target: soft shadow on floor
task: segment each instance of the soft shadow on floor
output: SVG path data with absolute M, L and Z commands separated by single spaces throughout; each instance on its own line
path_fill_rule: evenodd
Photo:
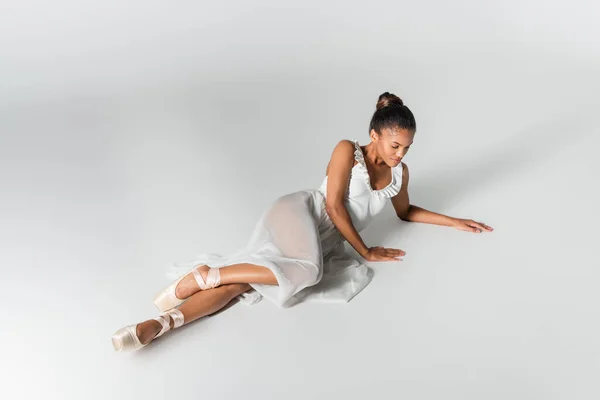
M 552 158 L 557 158 L 562 147 L 576 145 L 584 136 L 584 124 L 578 125 L 576 119 L 567 119 L 540 124 L 537 128 L 526 131 L 517 132 L 504 140 L 501 146 L 495 146 L 486 151 L 461 154 L 452 157 L 453 168 L 441 168 L 434 173 L 409 182 L 409 194 L 413 203 L 432 211 L 444 214 L 447 208 L 472 192 L 474 188 L 481 189 L 510 178 L 521 171 L 525 170 L 536 164 L 544 162 Z M 392 207 L 388 203 L 384 212 L 377 216 L 373 222 L 377 228 L 371 230 L 363 236 L 369 243 L 384 243 L 385 239 L 405 223 L 396 218 Z M 485 220 L 494 227 L 493 217 Z M 443 161 L 436 162 L 441 166 L 451 164 Z M 406 161 L 410 169 L 410 160 Z M 426 199 L 423 204 L 419 199 Z

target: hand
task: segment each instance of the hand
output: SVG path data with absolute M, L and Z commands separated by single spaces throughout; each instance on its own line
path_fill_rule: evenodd
M 470 219 L 460 219 L 456 218 L 452 226 L 459 230 L 476 233 L 482 233 L 483 231 L 492 232 L 493 228 L 481 222 L 477 222 Z
M 404 256 L 407 253 L 402 250 L 391 248 L 385 248 L 381 246 L 377 246 L 375 247 L 370 247 L 366 254 L 362 257 L 368 261 L 402 261 L 402 259 L 396 257 Z

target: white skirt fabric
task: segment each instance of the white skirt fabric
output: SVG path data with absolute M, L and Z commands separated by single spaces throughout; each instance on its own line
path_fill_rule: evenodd
M 345 252 L 344 240 L 331 221 L 325 210 L 325 198 L 319 190 L 305 190 L 288 194 L 278 198 L 260 218 L 247 245 L 243 248 L 229 255 L 206 253 L 198 255 L 188 262 L 174 263 L 167 275 L 174 280 L 199 265 L 207 265 L 212 268 L 220 268 L 239 263 L 248 263 L 269 268 L 277 279 L 278 285 L 251 284 L 253 290 L 239 297 L 245 304 L 253 304 L 265 298 L 280 307 L 289 307 L 298 303 L 308 301 L 331 302 L 348 302 L 367 286 L 373 275 L 372 270 Z

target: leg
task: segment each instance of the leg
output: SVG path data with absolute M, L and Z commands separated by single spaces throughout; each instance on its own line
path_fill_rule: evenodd
M 184 324 L 187 324 L 200 318 L 214 313 L 222 309 L 236 297 L 250 289 L 248 284 L 243 283 L 241 284 L 229 284 L 205 291 L 200 291 L 191 296 L 188 300 L 177 308 L 184 314 Z M 138 324 L 136 328 L 136 332 L 139 339 L 142 344 L 147 344 L 155 337 L 162 328 L 159 322 L 153 319 Z M 170 324 L 172 328 L 174 322 L 170 317 Z
M 180 311 L 184 314 L 185 320 L 184 324 L 194 321 L 202 317 L 213 314 L 222 309 L 238 296 L 252 288 L 246 283 L 240 284 L 229 284 L 207 291 L 200 291 L 189 298 L 185 303 L 178 307 Z
M 315 205 L 312 195 L 308 192 L 298 192 L 279 198 L 259 222 L 246 249 L 251 252 L 266 243 L 274 250 L 275 261 L 269 268 L 262 266 L 260 260 L 252 263 L 251 259 L 238 259 L 236 264 L 220 268 L 210 268 L 211 263 L 210 259 L 199 261 L 172 283 L 155 296 L 154 303 L 158 309 L 164 312 L 177 306 L 190 296 L 200 290 L 216 288 L 221 284 L 246 283 L 272 287 L 268 289 L 282 299 L 289 298 L 306 287 L 316 284 L 322 278 L 322 265 L 323 261 L 318 223 L 312 210 Z M 274 265 L 273 270 L 285 277 L 285 281 L 279 283 L 271 269 Z M 270 250 L 260 255 L 268 261 Z
M 242 263 L 224 267 L 219 269 L 220 281 L 221 285 L 240 284 L 254 283 L 258 284 L 277 285 L 277 281 L 271 270 L 265 267 L 246 263 Z M 175 290 L 176 298 L 184 299 L 201 290 L 194 276 L 190 273 L 180 281 Z M 205 282 L 208 276 L 209 266 L 203 265 L 196 268 Z

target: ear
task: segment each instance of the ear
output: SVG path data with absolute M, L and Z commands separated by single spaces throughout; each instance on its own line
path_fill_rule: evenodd
M 377 142 L 379 140 L 379 136 L 374 129 L 371 129 L 370 134 L 371 139 L 373 142 Z

